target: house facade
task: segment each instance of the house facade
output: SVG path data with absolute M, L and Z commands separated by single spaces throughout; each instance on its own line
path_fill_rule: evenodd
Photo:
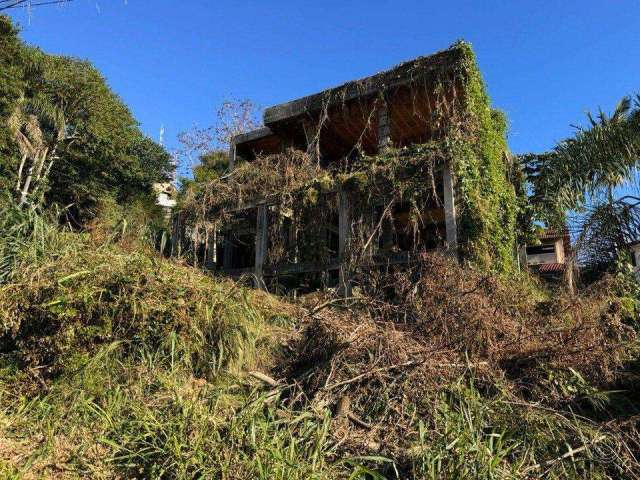
M 521 247 L 520 253 L 521 257 L 521 262 L 531 271 L 537 274 L 545 280 L 557 283 L 566 283 L 571 289 L 573 284 L 573 274 L 574 266 L 572 256 L 570 235 L 567 229 L 559 230 L 549 229 L 545 229 L 538 236 L 538 243 Z
M 254 178 L 253 194 L 238 194 L 221 203 L 212 191 L 206 217 L 197 225 L 216 225 L 203 232 L 199 251 L 206 265 L 232 277 L 251 276 L 258 286 L 314 284 L 336 286 L 348 292 L 360 272 L 407 264 L 429 251 L 440 250 L 459 258 L 473 255 L 476 244 L 484 254 L 488 240 L 481 236 L 495 229 L 495 244 L 489 249 L 513 258 L 513 189 L 507 178 L 509 159 L 500 116 L 491 109 L 469 48 L 465 45 L 457 45 L 436 54 L 406 62 L 390 70 L 265 109 L 262 128 L 233 137 L 229 151 L 230 179 L 239 193 L 247 190 L 240 185 L 241 179 Z M 271 186 L 280 174 L 287 185 L 297 185 L 286 196 Z M 481 150 L 491 138 L 495 143 L 493 151 Z M 231 188 L 218 183 L 218 192 Z M 177 231 L 174 237 L 178 240 L 186 235 Z M 307 178 L 301 179 L 312 168 L 314 173 Z M 260 175 L 264 180 L 264 190 L 260 190 Z M 490 225 L 482 222 L 495 218 Z

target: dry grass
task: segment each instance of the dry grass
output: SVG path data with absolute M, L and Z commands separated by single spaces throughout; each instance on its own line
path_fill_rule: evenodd
M 598 417 L 611 399 L 601 389 L 616 388 L 629 380 L 628 362 L 637 353 L 636 332 L 625 322 L 629 320 L 622 301 L 616 297 L 617 281 L 609 278 L 576 297 L 563 293 L 547 294 L 523 274 L 518 283 L 457 266 L 444 256 L 425 256 L 416 270 L 377 277 L 378 290 L 371 296 L 361 296 L 348 308 L 323 309 L 306 322 L 301 337 L 290 346 L 289 362 L 277 373 L 302 391 L 294 399 L 309 408 L 330 407 L 335 414 L 352 414 L 346 424 L 334 431 L 334 438 L 344 451 L 354 455 L 382 454 L 396 459 L 412 472 L 411 454 L 421 436 L 437 437 L 438 403 L 451 398 L 453 385 L 456 392 L 480 392 L 480 403 L 497 406 L 505 426 L 517 430 L 519 421 L 525 425 L 532 420 L 522 416 L 540 414 L 557 417 L 559 423 L 548 429 L 548 436 L 555 434 L 582 445 L 579 430 L 570 420 L 575 413 Z M 606 427 L 586 420 L 584 426 L 593 427 L 593 435 L 603 427 L 612 438 L 620 439 L 619 422 L 608 416 Z M 636 450 L 637 433 L 634 428 L 630 440 L 616 455 L 625 455 L 627 446 Z M 545 453 L 550 457 L 561 455 L 561 448 L 556 444 Z M 311 309 L 325 300 L 316 296 L 309 303 Z M 384 294 L 394 300 L 379 301 Z M 505 458 L 502 465 L 508 465 L 513 459 Z M 634 453 L 625 458 L 634 463 Z
M 0 316 L 4 330 L 0 360 L 0 472 L 7 478 L 368 478 L 636 478 L 640 477 L 637 395 L 636 335 L 618 279 L 608 279 L 577 296 L 545 292 L 527 277 L 504 279 L 462 267 L 441 256 L 427 256 L 414 270 L 369 276 L 368 288 L 344 305 L 318 293 L 294 304 L 209 276 L 189 266 L 158 257 L 124 234 L 110 235 L 98 225 L 92 235 L 59 232 L 46 234 L 52 241 L 28 256 L 16 255 L 18 267 L 0 289 Z

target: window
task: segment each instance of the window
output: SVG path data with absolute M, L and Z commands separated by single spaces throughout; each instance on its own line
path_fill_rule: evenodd
M 543 245 L 527 246 L 526 251 L 527 255 L 553 254 L 555 254 L 555 244 L 541 244 Z

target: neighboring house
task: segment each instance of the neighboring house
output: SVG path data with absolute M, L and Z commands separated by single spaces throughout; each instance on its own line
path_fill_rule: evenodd
M 524 247 L 524 254 L 526 264 L 531 271 L 538 274 L 544 279 L 552 281 L 568 281 L 571 285 L 572 281 L 571 245 L 570 236 L 568 230 L 558 231 L 550 229 L 546 229 L 539 236 L 539 243 L 534 245 L 528 245 Z
M 165 183 L 155 183 L 153 186 L 154 191 L 156 194 L 156 202 L 159 206 L 171 209 L 176 206 L 176 195 L 177 191 L 172 183 L 167 182 Z
M 173 184 L 169 182 L 163 183 L 153 183 L 153 190 L 156 195 L 156 204 L 163 208 L 163 209 L 168 220 L 171 217 L 172 211 L 177 204 L 176 198 L 177 194 L 177 190 Z
M 629 244 L 629 250 L 634 273 L 636 278 L 640 280 L 640 241 L 636 241 Z

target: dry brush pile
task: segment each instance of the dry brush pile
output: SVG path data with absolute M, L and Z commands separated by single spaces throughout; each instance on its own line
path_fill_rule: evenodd
M 608 279 L 577 296 L 546 292 L 525 276 L 505 278 L 487 274 L 436 255 L 426 256 L 410 270 L 370 274 L 368 285 L 345 303 L 318 293 L 293 304 L 209 276 L 185 264 L 157 257 L 123 234 L 122 224 L 116 235 L 95 226 L 93 235 L 50 230 L 41 248 L 31 256 L 18 255 L 18 266 L 0 288 L 0 303 L 3 332 L 0 356 L 0 473 L 16 477 L 116 478 L 121 477 L 164 478 L 519 478 L 545 475 L 550 478 L 637 478 L 639 474 L 637 419 L 636 331 L 619 279 Z
M 274 373 L 286 384 L 284 397 L 294 404 L 318 410 L 329 407 L 334 415 L 334 439 L 343 451 L 353 455 L 382 455 L 394 459 L 401 476 L 416 476 L 426 468 L 437 477 L 462 473 L 491 477 L 485 467 L 495 460 L 496 477 L 546 474 L 550 476 L 627 475 L 634 479 L 640 472 L 636 457 L 640 440 L 632 411 L 621 406 L 635 397 L 637 377 L 629 361 L 637 356 L 636 332 L 631 321 L 633 313 L 619 296 L 620 279 L 608 278 L 577 297 L 561 292 L 550 294 L 525 275 L 510 281 L 458 266 L 445 256 L 429 255 L 411 271 L 396 272 L 379 278 L 380 289 L 352 300 L 350 307 L 331 306 L 332 299 L 308 298 L 310 314 L 284 365 Z M 503 458 L 492 457 L 489 446 L 497 437 L 505 443 Z M 452 425 L 452 412 L 460 412 L 471 408 L 460 424 Z M 478 427 L 477 438 L 461 440 L 461 431 Z M 466 457 L 469 464 L 454 466 L 456 453 Z M 443 441 L 441 452 L 433 446 Z M 583 455 L 571 454 L 576 447 Z

